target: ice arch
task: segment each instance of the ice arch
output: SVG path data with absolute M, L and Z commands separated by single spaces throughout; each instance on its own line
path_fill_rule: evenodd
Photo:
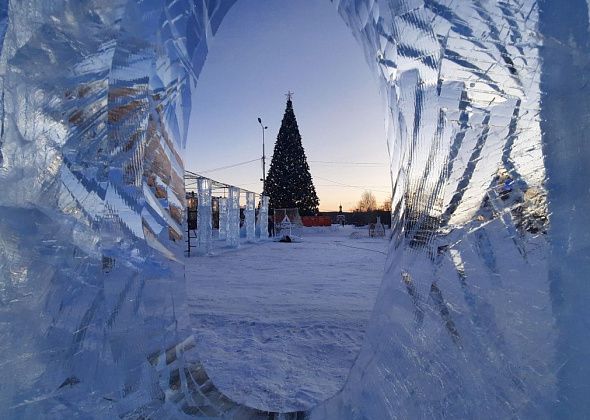
M 590 109 L 588 74 L 589 40 L 588 6 L 584 0 L 513 0 L 502 2 L 479 0 L 341 0 L 334 5 L 363 46 L 388 98 L 387 116 L 395 222 L 388 267 L 363 349 L 342 392 L 309 412 L 296 414 L 313 418 L 525 417 L 578 416 L 589 411 L 588 267 L 589 229 L 588 117 Z M 186 132 L 191 89 L 205 60 L 208 42 L 234 0 L 83 0 L 4 0 L 0 5 L 0 121 L 0 336 L 1 364 L 0 413 L 3 418 L 48 416 L 121 417 L 200 415 L 258 417 L 270 416 L 233 403 L 215 391 L 191 350 L 183 295 L 184 281 L 180 262 L 183 199 L 181 150 Z

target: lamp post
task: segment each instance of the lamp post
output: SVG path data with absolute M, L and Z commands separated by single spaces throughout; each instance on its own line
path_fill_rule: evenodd
M 258 117 L 258 121 L 262 129 L 262 164 L 263 176 L 261 180 L 263 183 L 263 195 L 265 192 L 265 131 L 268 127 L 263 125 L 262 121 L 260 117 Z

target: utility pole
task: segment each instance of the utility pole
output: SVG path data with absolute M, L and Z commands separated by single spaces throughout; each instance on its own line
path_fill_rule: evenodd
M 263 125 L 262 121 L 260 117 L 258 117 L 258 121 L 262 129 L 262 168 L 263 174 L 261 179 L 260 179 L 263 183 L 263 195 L 265 192 L 265 180 L 266 176 L 265 165 L 265 131 L 268 127 Z

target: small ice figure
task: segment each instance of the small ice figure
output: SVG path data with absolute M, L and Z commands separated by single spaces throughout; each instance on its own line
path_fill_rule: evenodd
M 386 236 L 385 235 L 385 229 L 381 221 L 380 216 L 377 216 L 377 221 L 375 227 L 375 236 L 380 237 Z

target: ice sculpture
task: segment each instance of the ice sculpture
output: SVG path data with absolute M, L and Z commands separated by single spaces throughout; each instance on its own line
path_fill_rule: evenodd
M 149 356 L 179 343 L 189 333 L 184 304 L 184 277 L 182 264 L 185 202 L 182 161 L 177 151 L 182 147 L 190 98 L 188 76 L 199 67 L 182 60 L 188 50 L 170 42 L 177 37 L 170 32 L 195 28 L 187 15 L 167 26 L 162 2 L 92 1 L 83 2 L 29 0 L 0 2 L 0 319 L 0 349 L 4 356 L 0 374 L 12 379 L 0 391 L 0 418 L 130 417 L 159 399 L 157 373 L 149 362 Z
M 385 236 L 385 229 L 381 221 L 381 220 L 380 216 L 377 216 L 377 218 L 376 222 L 374 226 L 374 236 L 378 237 L 382 237 Z
M 228 202 L 227 198 L 223 197 L 219 199 L 219 227 L 218 240 L 226 240 L 227 236 L 228 224 Z
M 240 229 L 240 206 L 239 202 L 240 194 L 240 189 L 236 187 L 228 187 L 228 219 L 227 238 L 226 242 L 229 247 L 239 247 Z
M 387 104 L 388 144 L 391 159 L 393 220 L 390 254 L 378 302 L 361 352 L 341 393 L 307 412 L 312 419 L 485 417 L 580 418 L 590 412 L 590 341 L 587 332 L 590 315 L 589 230 L 590 86 L 587 69 L 590 55 L 589 6 L 585 0 L 394 0 L 335 0 L 340 15 L 363 46 L 368 61 L 380 79 Z M 182 267 L 184 209 L 183 164 L 178 151 L 183 148 L 190 106 L 190 80 L 197 82 L 210 40 L 234 0 L 127 1 L 14 0 L 0 4 L 0 349 L 5 358 L 0 368 L 5 384 L 0 390 L 0 418 L 77 417 L 177 417 L 182 413 L 235 413 L 253 417 L 257 413 L 228 401 L 214 389 L 186 350 L 189 334 Z M 238 246 L 239 190 L 229 190 L 227 243 Z
M 260 239 L 268 239 L 268 211 L 269 197 L 261 194 L 260 203 L 258 218 L 258 223 Z
M 554 288 L 556 284 L 587 296 L 589 288 L 571 280 L 566 287 L 557 271 L 564 261 L 547 262 L 562 234 L 546 223 L 557 198 L 558 207 L 574 198 L 564 191 L 558 192 L 546 181 L 550 167 L 562 167 L 573 160 L 557 153 L 547 154 L 547 146 L 566 134 L 577 148 L 582 137 L 569 128 L 583 126 L 576 117 L 565 129 L 559 117 L 567 103 L 581 102 L 586 111 L 589 101 L 578 93 L 575 102 L 562 101 L 574 92 L 556 81 L 556 69 L 548 82 L 549 64 L 559 66 L 565 56 L 588 57 L 588 18 L 586 2 L 545 1 L 499 2 L 485 1 L 399 1 L 388 8 L 381 2 L 341 1 L 338 10 L 355 33 L 380 74 L 390 107 L 389 138 L 393 187 L 393 235 L 387 272 L 363 349 L 342 393 L 313 412 L 312 418 L 359 417 L 373 418 L 512 417 L 542 418 L 583 413 L 589 407 L 573 396 L 588 388 L 588 381 L 570 370 L 566 376 L 556 364 L 564 351 L 579 361 L 590 341 L 578 347 L 564 340 L 565 324 L 556 330 L 557 302 L 580 316 L 589 313 Z M 556 55 L 539 46 L 548 26 L 552 28 L 551 45 L 562 54 Z M 549 136 L 543 125 L 551 126 L 561 134 Z M 505 191 L 504 170 L 513 181 Z M 569 68 L 568 78 L 575 79 L 573 68 Z M 576 33 L 573 44 L 565 40 Z M 553 89 L 552 97 L 540 93 Z
M 255 227 L 256 229 L 255 222 L 255 194 L 252 192 L 247 192 L 246 195 L 245 220 L 246 232 L 246 237 L 248 241 L 255 241 Z
M 206 255 L 211 251 L 212 245 L 212 213 L 211 180 L 206 178 L 201 178 L 197 180 L 198 206 L 197 243 L 196 248 L 197 253 L 201 255 Z

